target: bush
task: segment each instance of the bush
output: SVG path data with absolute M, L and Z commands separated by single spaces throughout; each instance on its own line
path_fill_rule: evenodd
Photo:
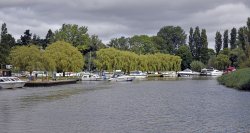
M 194 61 L 189 65 L 191 66 L 191 70 L 195 71 L 200 72 L 203 67 L 204 69 L 205 65 L 200 61 Z
M 223 75 L 217 79 L 219 83 L 224 85 L 228 87 L 234 88 L 242 90 L 250 90 L 250 68 L 243 68 L 245 69 L 240 69 L 234 72 L 224 75 Z

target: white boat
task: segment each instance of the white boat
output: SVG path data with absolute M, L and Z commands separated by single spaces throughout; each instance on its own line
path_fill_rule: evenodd
M 147 77 L 147 73 L 143 73 L 142 71 L 131 71 L 129 75 L 130 76 L 135 78 L 136 79 L 146 78 Z
M 110 81 L 123 82 L 129 81 L 133 81 L 135 78 L 128 75 L 118 74 L 114 74 L 111 78 L 107 79 Z
M 26 81 L 23 81 L 16 77 L 0 77 L 0 87 L 1 89 L 14 88 L 21 88 L 25 85 Z
M 203 69 L 202 69 L 200 74 L 206 76 L 221 76 L 223 73 L 223 71 L 220 71 L 216 69 L 212 68 L 207 68 L 209 69 L 205 68 Z
M 81 79 L 83 81 L 100 81 L 104 80 L 104 77 L 101 76 L 97 74 L 91 73 L 83 73 Z
M 163 77 L 177 77 L 177 73 L 174 71 L 166 71 L 161 73 Z
M 197 76 L 201 74 L 198 72 L 193 71 L 187 68 L 188 69 L 186 69 L 182 71 L 178 71 L 177 73 L 178 77 L 192 76 Z

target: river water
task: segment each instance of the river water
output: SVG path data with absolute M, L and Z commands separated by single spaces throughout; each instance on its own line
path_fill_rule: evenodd
M 126 82 L 79 82 L 75 84 L 50 87 L 25 88 L 10 90 L 0 90 L 0 132 L 3 133 L 163 133 L 182 132 L 186 133 L 193 132 L 209 132 L 213 133 L 218 132 L 250 132 L 250 92 L 240 91 L 230 89 L 218 84 L 215 79 L 192 79 L 179 79 L 175 80 L 163 79 L 152 79 L 140 81 Z

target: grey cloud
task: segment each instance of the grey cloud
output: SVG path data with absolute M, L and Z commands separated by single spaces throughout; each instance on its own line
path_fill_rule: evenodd
M 74 23 L 83 26 L 88 26 L 89 33 L 98 35 L 103 41 L 108 42 L 112 37 L 129 36 L 137 34 L 142 34 L 155 35 L 162 26 L 169 25 L 180 26 L 184 28 L 187 34 L 190 27 L 200 26 L 202 28 L 206 28 L 209 35 L 209 42 L 214 42 L 214 36 L 211 36 L 218 30 L 222 30 L 230 28 L 234 26 L 237 27 L 244 25 L 248 16 L 250 17 L 249 8 L 250 3 L 249 0 L 226 0 L 222 1 L 214 0 L 154 0 L 156 1 L 148 0 L 101 0 L 90 0 L 92 1 L 84 0 L 42 0 L 0 0 L 0 23 L 6 22 L 9 30 L 13 34 L 20 37 L 23 33 L 25 29 L 30 29 L 32 33 L 35 33 L 43 37 L 49 28 L 56 30 L 64 23 Z M 212 43 L 209 47 L 213 47 Z

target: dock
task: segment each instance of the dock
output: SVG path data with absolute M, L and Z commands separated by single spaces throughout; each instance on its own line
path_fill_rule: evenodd
M 46 87 L 58 85 L 70 84 L 74 84 L 77 83 L 78 80 L 76 79 L 72 79 L 74 80 L 65 80 L 51 81 L 32 81 L 26 82 L 24 86 L 27 87 Z

